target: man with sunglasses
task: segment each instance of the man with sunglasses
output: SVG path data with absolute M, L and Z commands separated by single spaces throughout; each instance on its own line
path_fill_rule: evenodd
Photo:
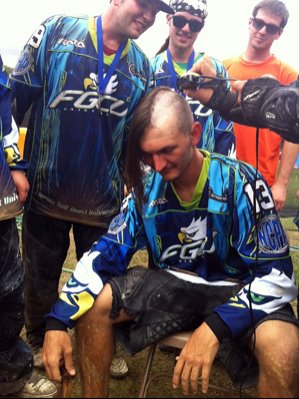
M 258 78 L 264 75 L 271 75 L 275 78 L 282 84 L 286 85 L 297 79 L 298 72 L 271 53 L 271 48 L 274 41 L 279 39 L 288 20 L 289 13 L 284 3 L 279 0 L 263 0 L 256 5 L 253 10 L 252 16 L 249 21 L 249 39 L 245 52 L 240 56 L 230 59 L 225 60 L 224 63 L 231 78 L 242 80 L 253 79 Z M 277 210 L 279 211 L 284 207 L 286 199 L 286 191 L 289 178 L 294 166 L 299 148 L 297 144 L 285 141 L 282 148 L 279 171 L 277 174 L 282 141 L 280 136 L 267 129 L 260 129 L 257 147 L 256 129 L 253 127 L 246 126 L 235 123 L 235 129 L 237 149 L 237 158 L 253 165 L 262 173 L 271 187 Z
M 188 70 L 192 68 L 193 64 L 203 57 L 204 53 L 197 52 L 194 48 L 194 44 L 197 39 L 200 32 L 204 26 L 206 18 L 208 14 L 206 0 L 171 0 L 170 5 L 174 11 L 174 15 L 167 15 L 167 23 L 169 26 L 169 36 L 157 54 L 151 61 L 155 75 L 156 86 L 167 86 L 177 90 L 177 79 Z M 229 121 L 224 120 L 220 115 L 194 99 L 188 98 L 188 101 L 193 113 L 194 119 L 201 124 L 203 131 L 198 147 L 212 152 L 216 152 L 235 157 L 235 138 L 233 130 L 233 124 Z M 214 65 L 219 75 L 226 77 L 227 73 L 222 63 L 213 58 Z

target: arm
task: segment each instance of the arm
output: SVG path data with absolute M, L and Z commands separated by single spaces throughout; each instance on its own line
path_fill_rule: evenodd
M 284 86 L 274 79 L 270 78 L 249 79 L 247 82 L 236 82 L 231 86 L 235 89 L 242 89 L 241 94 L 227 90 L 223 82 L 214 82 L 214 84 L 208 83 L 213 79 L 208 79 L 207 86 L 198 90 L 186 90 L 186 94 L 202 102 L 211 108 L 218 110 L 224 118 L 233 120 L 239 123 L 252 126 L 268 128 L 276 132 L 287 140 L 295 143 L 299 143 L 299 79 L 290 85 Z M 216 73 L 208 58 L 205 57 L 193 66 L 192 71 L 204 75 L 215 77 Z
M 7 163 L 10 166 L 12 178 L 16 187 L 19 200 L 21 204 L 25 203 L 29 190 L 29 183 L 25 175 L 28 165 L 26 161 L 21 160 L 21 158 L 18 146 L 19 132 L 13 119 L 12 120 L 12 128 L 9 134 L 4 135 L 3 140 L 4 151 Z
M 214 110 L 213 115 L 213 120 L 215 140 L 215 147 L 213 151 L 222 154 L 226 155 L 232 158 L 236 158 L 236 138 L 234 132 L 233 122 L 229 120 L 224 119 L 220 113 Z M 212 59 L 214 63 L 214 65 L 217 75 L 224 78 L 228 78 L 228 74 L 223 64 L 216 60 Z M 227 79 L 226 85 L 228 89 L 230 87 L 230 83 Z
M 29 190 L 29 183 L 23 171 L 19 171 L 15 170 L 11 171 L 12 177 L 17 190 L 19 201 L 23 204 L 25 203 Z
M 293 170 L 297 157 L 299 148 L 299 145 L 286 141 L 285 140 L 283 147 L 281 155 L 280 166 L 278 176 L 275 182 L 272 186 L 271 189 L 275 203 L 277 211 L 280 211 L 284 207 L 286 200 L 287 185 L 291 174 Z
M 26 170 L 27 164 L 21 161 L 20 153 L 18 148 L 19 132 L 15 122 L 12 116 L 11 97 L 11 90 L 8 82 L 8 78 L 0 56 L 0 115 L 1 125 L 0 127 L 1 131 L 0 140 L 3 141 L 2 143 L 6 161 L 11 170 Z
M 0 91 L 0 115 L 1 125 L 0 140 L 3 139 L 3 148 L 6 162 L 10 168 L 12 177 L 14 181 L 17 191 L 19 200 L 22 204 L 25 202 L 29 189 L 29 184 L 25 176 L 25 171 L 27 168 L 27 163 L 21 160 L 20 153 L 18 148 L 19 132 L 12 116 L 11 111 L 11 102 L 10 89 L 8 85 L 8 79 L 4 69 L 1 57 L 0 58 L 0 68 L 1 72 Z
M 137 211 L 135 205 L 135 199 L 131 193 L 124 200 L 119 215 L 112 220 L 106 234 L 101 237 L 97 242 L 93 244 L 89 252 L 86 252 L 78 262 L 72 275 L 63 288 L 59 299 L 53 307 L 48 317 L 63 324 L 65 328 L 74 326 L 76 320 L 89 310 L 93 305 L 96 298 L 109 278 L 113 276 L 119 276 L 125 274 L 127 268 L 134 253 L 138 250 L 146 246 L 143 229 L 143 222 L 141 217 Z
M 109 227 L 108 231 L 99 241 L 94 244 L 89 252 L 84 254 L 77 264 L 74 272 L 63 288 L 60 298 L 52 308 L 51 312 L 47 316 L 46 335 L 43 348 L 43 361 L 51 378 L 59 381 L 61 377 L 59 367 L 64 360 L 66 369 L 72 375 L 76 374 L 73 366 L 71 342 L 66 328 L 75 326 L 75 321 L 88 311 L 93 305 L 104 285 L 110 277 L 124 274 L 133 254 L 139 249 L 144 247 L 142 229 L 143 225 L 142 220 L 135 210 L 135 202 L 131 194 L 123 201 L 123 203 L 120 214 L 113 219 Z

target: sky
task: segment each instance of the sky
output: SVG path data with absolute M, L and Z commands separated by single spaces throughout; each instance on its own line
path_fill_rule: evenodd
M 25 43 L 43 20 L 49 16 L 56 14 L 76 15 L 80 14 L 91 15 L 99 15 L 105 8 L 110 0 L 14 0 L 11 8 L 7 7 L 11 14 L 2 11 L 0 15 L 0 52 L 6 65 L 13 67 Z M 248 21 L 254 6 L 259 0 L 207 0 L 209 14 L 204 28 L 200 33 L 195 44 L 196 49 L 216 58 L 222 60 L 242 53 L 247 45 L 248 35 Z M 299 71 L 299 48 L 298 44 L 299 36 L 299 0 L 283 0 L 291 14 L 288 23 L 281 37 L 272 45 L 272 52 Z M 165 13 L 159 12 L 154 25 L 136 41 L 150 58 L 161 47 L 168 34 Z

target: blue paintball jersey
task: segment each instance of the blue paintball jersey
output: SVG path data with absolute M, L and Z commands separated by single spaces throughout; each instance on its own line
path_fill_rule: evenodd
M 0 55 L 0 220 L 9 219 L 21 213 L 22 207 L 19 201 L 14 183 L 11 174 L 11 170 L 24 170 L 27 165 L 20 160 L 20 154 L 17 146 L 19 134 L 17 127 L 12 118 L 11 109 L 11 97 L 10 88 L 8 82 L 8 78 Z
M 253 317 L 257 321 L 296 298 L 297 291 L 287 238 L 276 212 L 271 193 L 263 177 L 259 174 L 255 183 L 255 171 L 251 166 L 221 155 L 204 152 L 205 160 L 198 184 L 199 200 L 190 205 L 182 203 L 169 182 L 165 182 L 158 173 L 150 172 L 145 181 L 145 194 L 147 199 L 142 208 L 142 213 L 138 211 L 134 192 L 124 199 L 120 214 L 113 219 L 107 232 L 79 261 L 71 278 L 65 285 L 59 300 L 53 307 L 49 316 L 71 327 L 80 316 L 93 306 L 94 301 L 109 277 L 125 274 L 133 254 L 144 247 L 150 247 L 155 265 L 172 273 L 172 267 L 180 271 L 191 272 L 197 276 L 195 282 L 211 285 L 226 285 L 233 281 L 243 285 L 237 296 L 218 306 L 214 310 L 230 330 L 233 337 L 238 337 L 251 327 L 250 302 L 253 310 Z M 256 222 L 254 215 L 254 187 L 256 187 Z M 254 277 L 249 296 L 249 286 L 253 273 Z M 255 271 L 256 255 L 258 255 L 258 265 Z M 185 273 L 177 273 L 183 277 Z
M 199 148 L 206 150 L 210 152 L 215 152 L 235 158 L 236 158 L 236 143 L 233 126 L 233 122 L 224 120 L 217 111 L 214 111 L 197 101 L 187 96 L 187 100 L 193 113 L 194 120 L 200 123 L 202 127 L 202 135 L 198 145 Z M 167 86 L 177 90 L 177 87 L 174 87 L 173 79 L 167 56 L 167 51 L 165 51 L 150 60 L 154 73 L 156 86 Z M 216 70 L 218 75 L 224 77 L 229 77 L 222 63 L 215 59 L 211 58 L 213 65 Z M 177 78 L 185 73 L 187 69 L 187 64 L 185 68 L 173 61 L 173 67 Z M 204 54 L 200 52 L 194 60 L 194 63 L 198 61 Z
M 112 218 L 119 210 L 124 193 L 123 170 L 123 153 L 129 124 L 136 106 L 149 89 L 152 76 L 148 59 L 134 42 L 129 40 L 103 94 L 99 95 L 97 36 L 95 28 L 95 19 L 86 17 L 54 16 L 43 22 L 27 43 L 11 76 L 11 83 L 17 103 L 17 123 L 21 122 L 27 110 L 32 106 L 25 145 L 25 156 L 30 162 L 28 177 L 31 187 L 26 206 L 31 210 L 37 213 L 60 219 L 92 225 L 107 227 Z M 105 55 L 103 61 L 103 78 L 108 72 L 114 57 Z

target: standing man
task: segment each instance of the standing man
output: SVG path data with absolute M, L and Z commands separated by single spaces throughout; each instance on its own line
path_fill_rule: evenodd
M 152 75 L 148 59 L 131 39 L 136 39 L 154 23 L 156 15 L 160 10 L 171 14 L 172 10 L 163 0 L 111 0 L 103 15 L 96 17 L 53 16 L 42 23 L 28 41 L 11 76 L 11 81 L 16 101 L 17 123 L 21 123 L 27 110 L 31 107 L 25 147 L 25 156 L 29 161 L 28 179 L 31 185 L 23 220 L 23 255 L 25 267 L 25 321 L 28 340 L 37 353 L 36 366 L 44 338 L 45 316 L 58 298 L 58 285 L 62 268 L 70 244 L 69 235 L 72 228 L 76 247 L 76 255 L 79 260 L 98 237 L 105 233 L 110 221 L 117 213 L 124 195 L 123 158 L 128 126 L 134 109 L 149 89 Z M 122 358 L 111 373 L 120 378 L 129 371 Z
M 24 271 L 20 255 L 19 238 L 15 217 L 22 213 L 22 205 L 25 201 L 29 190 L 29 185 L 24 172 L 27 166 L 25 162 L 21 161 L 17 144 L 18 140 L 18 131 L 11 114 L 11 98 L 7 75 L 0 55 L 0 391 L 3 396 L 16 394 L 21 397 L 33 397 L 41 398 L 54 396 L 57 392 L 56 385 L 33 371 L 33 356 L 29 346 L 21 339 L 20 334 L 24 324 L 24 301 L 23 297 L 24 283 Z
M 289 302 L 296 298 L 297 292 L 288 241 L 276 211 L 270 189 L 262 176 L 256 173 L 252 166 L 221 155 L 200 150 L 196 146 L 201 134 L 200 124 L 194 121 L 189 105 L 183 97 L 167 87 L 158 87 L 150 92 L 139 105 L 135 112 L 128 141 L 126 169 L 128 189 L 134 188 L 125 200 L 118 216 L 114 218 L 107 232 L 78 263 L 72 276 L 64 287 L 60 299 L 53 307 L 49 315 L 43 350 L 43 359 L 49 377 L 59 381 L 61 377 L 59 367 L 63 363 L 70 374 L 75 375 L 71 341 L 67 328 L 76 327 L 76 351 L 84 397 L 107 397 L 109 368 L 114 350 L 113 327 L 117 327 L 118 337 L 128 351 L 135 353 L 173 332 L 195 329 L 177 360 L 173 376 L 173 387 L 177 388 L 181 383 L 185 395 L 191 390 L 195 395 L 198 391 L 198 378 L 202 377 L 202 391 L 207 394 L 211 369 L 215 357 L 224 339 L 231 339 L 240 358 L 249 343 L 259 365 L 258 391 L 259 397 L 299 397 L 299 324 Z M 150 246 L 156 268 L 135 267 L 127 269 L 133 254 L 145 246 Z M 142 162 L 152 167 L 145 177 Z
M 187 71 L 191 69 L 194 63 L 201 59 L 205 54 L 198 52 L 194 49 L 194 44 L 204 26 L 208 13 L 206 0 L 171 0 L 170 5 L 174 11 L 174 15 L 167 15 L 167 23 L 169 27 L 169 36 L 165 43 L 159 51 L 155 58 L 151 60 L 155 75 L 156 82 L 156 86 L 167 86 L 177 90 L 177 79 Z M 216 110 L 216 113 L 198 101 L 188 98 L 195 120 L 201 124 L 203 131 L 198 147 L 212 152 L 216 152 L 235 157 L 235 137 L 232 123 L 223 119 Z M 228 77 L 227 73 L 222 63 L 215 59 L 212 60 L 219 76 Z
M 256 5 L 253 10 L 252 16 L 249 21 L 249 38 L 247 48 L 241 56 L 223 61 L 231 78 L 242 80 L 257 78 L 265 74 L 269 74 L 276 78 L 281 84 L 288 84 L 295 80 L 298 76 L 298 72 L 271 53 L 271 47 L 274 41 L 279 39 L 288 20 L 289 16 L 288 10 L 283 2 L 279 0 L 263 0 Z M 277 172 L 281 147 L 282 142 L 280 136 L 274 133 L 264 129 L 260 129 L 258 140 L 258 166 L 257 163 L 256 129 L 251 127 L 235 124 L 235 130 L 237 146 L 237 158 L 253 165 L 262 173 L 271 187 L 277 210 L 281 210 L 285 204 L 286 196 L 287 184 L 298 154 L 299 146 L 289 142 L 284 141 L 281 155 L 279 171 Z

